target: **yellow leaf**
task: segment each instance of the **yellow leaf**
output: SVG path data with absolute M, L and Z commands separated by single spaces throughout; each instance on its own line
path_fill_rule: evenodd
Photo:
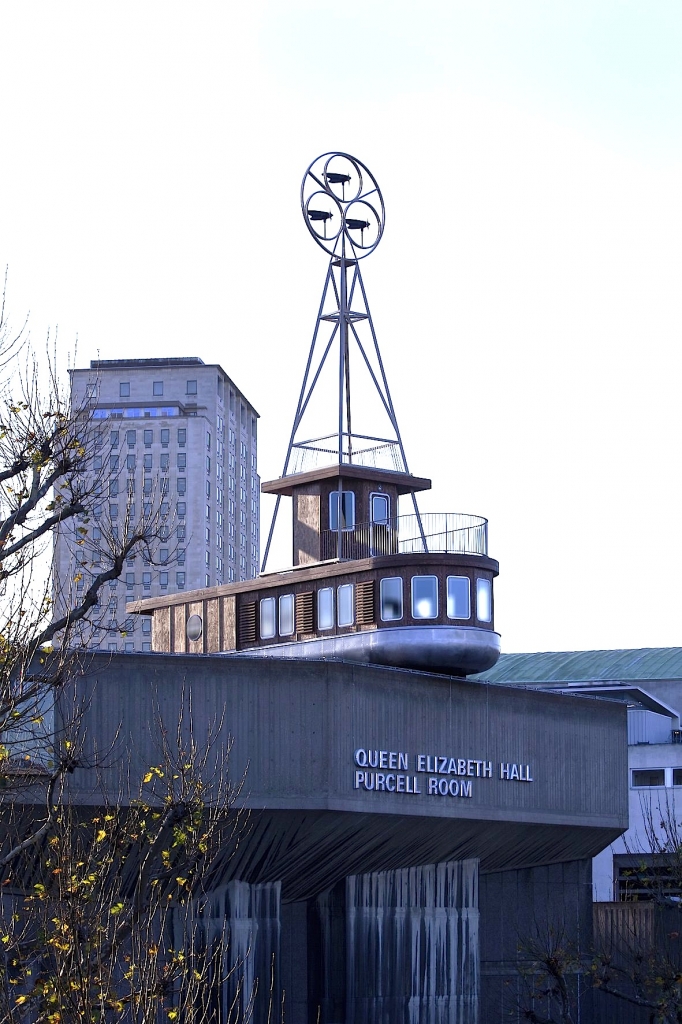
M 150 771 L 145 774 L 143 778 L 143 783 L 147 783 L 151 781 L 152 777 L 152 772 Z
M 96 841 L 99 842 L 103 841 L 106 837 L 106 831 L 102 829 L 99 829 L 96 835 Z

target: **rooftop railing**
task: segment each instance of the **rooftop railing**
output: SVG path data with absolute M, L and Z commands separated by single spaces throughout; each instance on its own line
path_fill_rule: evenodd
M 320 560 L 337 558 L 351 560 L 380 555 L 441 553 L 487 555 L 487 539 L 488 521 L 481 517 L 458 513 L 425 513 L 418 516 L 414 514 L 395 517 L 379 522 L 358 524 L 352 529 L 337 531 L 330 530 L 322 531 Z
M 299 442 L 292 445 L 290 466 L 287 475 L 300 473 L 339 463 L 400 472 L 406 472 L 399 445 L 396 441 L 356 434 L 350 435 L 344 432 L 341 459 L 339 459 L 338 434 L 331 435 L 317 439 Z

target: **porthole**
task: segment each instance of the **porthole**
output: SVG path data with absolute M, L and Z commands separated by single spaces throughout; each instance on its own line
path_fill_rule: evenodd
M 203 630 L 203 624 L 202 617 L 197 614 L 192 614 L 187 621 L 186 628 L 186 636 L 190 641 L 195 642 L 201 638 Z

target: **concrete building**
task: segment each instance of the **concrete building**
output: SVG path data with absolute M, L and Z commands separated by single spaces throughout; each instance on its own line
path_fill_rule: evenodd
M 270 985 L 290 1024 L 499 1024 L 518 1008 L 523 980 L 518 968 L 519 938 L 562 918 L 570 941 L 589 949 L 591 938 L 591 859 L 627 827 L 625 708 L 622 703 L 490 684 L 426 672 L 329 660 L 254 659 L 240 654 L 94 655 L 73 682 L 83 707 L 84 765 L 98 749 L 111 751 L 98 773 L 78 766 L 68 781 L 71 801 L 97 807 L 103 793 L 120 795 L 158 756 L 154 724 L 161 708 L 170 735 L 184 706 L 183 727 L 197 737 L 212 736 L 211 755 L 204 768 L 209 783 L 230 746 L 229 777 L 236 784 L 233 812 L 248 811 L 248 825 L 221 847 L 203 894 L 201 925 L 207 932 L 227 926 L 234 940 L 223 973 L 223 1005 L 231 1006 L 240 977 L 261 979 L 252 1024 L 267 1024 Z M 591 979 L 575 974 L 581 1024 L 595 1023 Z
M 680 711 L 682 707 L 682 648 L 592 651 L 502 655 L 496 666 L 481 675 L 488 681 L 558 691 L 605 697 L 626 702 L 628 706 L 628 756 L 627 779 L 629 799 L 629 829 L 594 858 L 592 875 L 593 897 L 596 902 L 617 902 L 650 898 L 651 891 L 636 891 L 638 880 L 631 867 L 649 862 L 653 884 L 658 857 L 651 847 L 651 829 L 663 841 L 662 822 L 672 819 L 679 821 L 682 813 L 682 732 L 680 728 Z M 682 894 L 671 889 L 670 895 L 676 897 Z
M 128 601 L 252 578 L 259 572 L 260 544 L 259 526 L 260 488 L 257 465 L 257 411 L 218 364 L 206 365 L 199 357 L 93 360 L 89 367 L 71 370 L 71 409 L 87 410 L 94 428 L 92 473 L 94 482 L 93 514 L 86 525 L 85 544 L 76 545 L 74 532 L 84 525 L 73 520 L 57 537 L 55 555 L 58 586 L 77 578 L 76 588 L 87 588 L 88 575 L 97 572 L 105 556 L 106 538 L 119 532 L 127 516 L 133 522 L 150 509 L 160 516 L 160 533 L 151 560 L 141 552 L 128 559 L 122 579 L 109 585 L 98 628 L 88 641 L 104 650 L 151 651 L 150 622 L 126 617 L 125 606 Z

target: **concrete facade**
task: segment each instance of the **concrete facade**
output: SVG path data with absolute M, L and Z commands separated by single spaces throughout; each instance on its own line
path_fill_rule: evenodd
M 151 621 L 127 616 L 125 606 L 128 601 L 248 579 L 258 575 L 260 555 L 260 483 L 257 466 L 257 413 L 221 367 L 190 357 L 174 359 L 96 360 L 87 368 L 71 370 L 71 409 L 87 411 L 93 424 L 92 467 L 95 492 L 85 545 L 75 545 L 82 522 L 71 520 L 56 536 L 55 559 L 57 583 L 65 598 L 78 600 L 74 588 L 87 588 L 88 577 L 98 571 L 106 554 L 106 537 L 111 530 L 120 529 L 128 513 L 134 522 L 147 507 L 160 511 L 162 527 L 152 562 L 146 562 L 141 552 L 128 560 L 120 580 L 109 585 L 101 605 L 101 622 L 88 642 L 104 650 L 151 650 Z
M 103 790 L 119 794 L 123 776 L 135 781 L 157 758 L 160 721 L 173 733 L 182 708 L 196 738 L 211 736 L 214 752 L 205 769 L 210 779 L 230 741 L 230 777 L 243 782 L 236 804 L 251 811 L 250 826 L 220 857 L 214 873 L 218 912 L 230 918 L 244 885 L 265 916 L 252 932 L 269 936 L 265 952 L 254 939 L 254 955 L 260 963 L 277 958 L 277 984 L 285 992 L 288 1024 L 435 1021 L 471 1024 L 508 1019 L 509 995 L 518 979 L 514 950 L 531 911 L 564 911 L 572 933 L 582 941 L 590 927 L 591 858 L 627 828 L 625 708 L 619 704 L 409 671 L 334 662 L 259 661 L 238 656 L 162 654 L 109 657 L 99 654 L 74 685 L 85 702 L 86 756 L 107 749 L 107 761 L 96 774 L 78 768 L 68 781 L 75 802 L 97 804 Z M 582 1024 L 591 1019 L 585 1002 Z

